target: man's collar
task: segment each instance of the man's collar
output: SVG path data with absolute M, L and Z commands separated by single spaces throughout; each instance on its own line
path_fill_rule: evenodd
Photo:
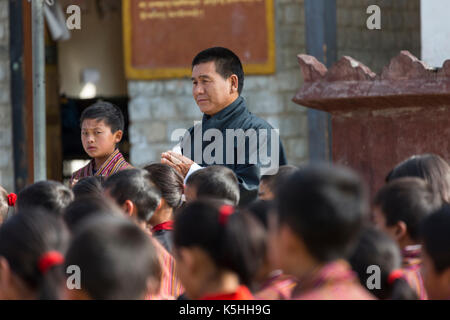
M 217 119 L 219 119 L 218 120 L 223 118 L 234 110 L 237 106 L 241 104 L 244 100 L 242 97 L 243 96 L 238 96 L 231 104 L 224 108 L 213 116 L 210 116 L 206 114 L 204 114 L 204 120 L 208 120 L 212 118 Z

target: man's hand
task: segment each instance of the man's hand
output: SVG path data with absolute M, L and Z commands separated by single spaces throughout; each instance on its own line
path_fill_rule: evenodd
M 174 168 L 175 169 L 181 174 L 183 178 L 185 178 L 191 166 L 194 162 L 190 159 L 184 156 L 179 154 L 172 151 L 168 151 L 161 154 L 161 163 L 167 164 Z

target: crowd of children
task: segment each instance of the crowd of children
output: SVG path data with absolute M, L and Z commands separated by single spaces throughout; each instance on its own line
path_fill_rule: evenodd
M 15 195 L 0 187 L 0 299 L 109 299 L 264 300 L 300 300 L 450 299 L 450 165 L 440 157 L 432 154 L 414 156 L 397 165 L 386 177 L 386 183 L 371 200 L 360 176 L 348 168 L 327 164 L 306 165 L 301 167 L 283 166 L 276 172 L 262 176 L 257 200 L 246 206 L 239 206 L 240 192 L 237 178 L 232 170 L 220 165 L 209 166 L 190 175 L 184 184 L 183 177 L 171 166 L 161 163 L 153 163 L 140 170 L 127 163 L 117 147 L 123 133 L 123 116 L 115 106 L 106 102 L 97 102 L 81 114 L 82 145 L 92 160 L 87 165 L 73 174 L 69 186 L 53 181 L 40 181 L 28 186 Z

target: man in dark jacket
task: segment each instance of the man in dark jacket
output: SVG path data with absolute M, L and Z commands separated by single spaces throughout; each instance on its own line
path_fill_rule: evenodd
M 244 83 L 244 75 L 242 65 L 238 57 L 231 51 L 225 48 L 215 47 L 200 52 L 193 60 L 192 67 L 193 96 L 203 115 L 202 121 L 189 129 L 181 143 L 182 154 L 171 151 L 163 153 L 161 161 L 170 165 L 176 169 L 186 178 L 193 172 L 207 166 L 215 164 L 224 165 L 233 170 L 238 179 L 241 193 L 240 204 L 247 204 L 256 198 L 261 174 L 261 170 L 269 170 L 276 173 L 273 169 L 286 164 L 286 157 L 277 131 L 264 120 L 257 117 L 249 112 L 244 98 L 240 96 Z

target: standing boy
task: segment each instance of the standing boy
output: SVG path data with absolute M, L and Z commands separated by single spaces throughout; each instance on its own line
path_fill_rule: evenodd
M 92 159 L 86 166 L 73 173 L 69 183 L 72 187 L 79 179 L 89 176 L 103 176 L 107 177 L 123 169 L 131 168 L 130 164 L 126 162 L 124 158 L 116 146 L 121 141 L 124 128 L 124 118 L 122 113 L 119 108 L 109 102 L 99 101 L 85 109 L 81 115 L 80 119 L 81 127 L 81 138 L 83 147 L 85 151 Z

